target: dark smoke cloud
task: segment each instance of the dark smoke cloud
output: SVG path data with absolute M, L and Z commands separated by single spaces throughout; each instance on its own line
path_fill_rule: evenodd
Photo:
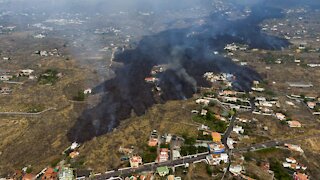
M 217 72 L 230 73 L 235 74 L 237 78 L 234 83 L 235 88 L 245 91 L 250 89 L 252 81 L 261 79 L 257 73 L 246 67 L 241 67 L 235 64 L 231 60 L 218 55 L 214 55 L 212 51 L 222 51 L 226 44 L 234 42 L 248 44 L 250 48 L 277 49 L 288 46 L 288 42 L 279 38 L 265 35 L 261 33 L 258 24 L 266 18 L 273 18 L 282 17 L 279 9 L 256 6 L 253 10 L 252 15 L 245 19 L 234 21 L 229 21 L 222 15 L 213 14 L 206 19 L 207 24 L 179 29 L 172 29 L 161 32 L 157 34 L 144 37 L 139 43 L 135 49 L 126 50 L 116 55 L 115 61 L 122 63 L 122 67 L 114 69 L 116 77 L 103 83 L 94 89 L 95 93 L 105 92 L 106 94 L 99 105 L 85 111 L 68 134 L 70 141 L 77 141 L 82 142 L 111 131 L 122 120 L 130 117 L 133 112 L 139 116 L 144 114 L 146 110 L 154 104 L 164 102 L 171 100 L 189 98 L 196 92 L 195 86 L 204 86 L 208 85 L 201 76 L 206 72 L 210 71 Z M 153 86 L 145 82 L 144 78 L 149 76 L 152 67 L 161 64 L 168 64 L 169 68 L 158 76 L 160 80 L 158 86 L 162 89 L 162 93 L 159 98 L 154 97 Z
M 276 7 L 289 7 L 307 5 L 314 7 L 319 7 L 319 2 L 312 0 L 301 1 L 297 0 L 229 0 L 223 1 L 231 10 L 242 12 L 245 7 L 253 10 L 249 17 L 231 20 L 221 11 L 217 11 L 214 7 L 217 1 L 207 0 L 4 0 L 0 1 L 0 12 L 9 11 L 20 13 L 40 14 L 40 18 L 27 22 L 23 19 L 16 21 L 7 20 L 7 24 L 28 23 L 35 23 L 44 21 L 51 18 L 67 18 L 78 13 L 81 18 L 89 17 L 82 25 L 67 27 L 58 27 L 62 36 L 66 35 L 71 41 L 75 39 L 82 44 L 81 48 L 73 50 L 75 57 L 81 57 L 83 49 L 90 49 L 101 48 L 106 45 L 100 36 L 89 34 L 97 27 L 110 25 L 123 27 L 122 21 L 117 19 L 118 16 L 109 16 L 120 11 L 128 12 L 127 23 L 148 24 L 159 21 L 165 24 L 169 29 L 154 34 L 144 29 L 133 29 L 144 33 L 137 32 L 138 36 L 145 35 L 140 41 L 132 43 L 134 48 L 117 52 L 114 61 L 123 65 L 107 70 L 113 72 L 106 75 L 101 75 L 101 79 L 105 81 L 93 89 L 95 93 L 104 93 L 100 103 L 95 106 L 84 111 L 68 134 L 69 140 L 83 142 L 91 139 L 96 136 L 103 135 L 119 125 L 120 121 L 129 118 L 131 114 L 142 115 L 153 105 L 157 103 L 163 103 L 170 100 L 190 98 L 196 91 L 196 86 L 207 86 L 208 84 L 201 76 L 208 71 L 230 73 L 234 74 L 238 77 L 232 85 L 239 90 L 249 90 L 253 80 L 259 80 L 260 76 L 254 71 L 246 67 L 240 67 L 229 60 L 219 55 L 214 55 L 213 51 L 222 51 L 225 45 L 232 42 L 248 44 L 250 48 L 272 49 L 279 49 L 288 46 L 288 41 L 261 33 L 258 25 L 265 19 L 282 17 L 281 10 Z M 160 64 L 167 64 L 169 69 L 157 76 L 160 80 L 157 85 L 162 91 L 161 96 L 154 96 L 154 87 L 143 80 L 149 76 L 152 67 Z M 170 19 L 163 15 L 179 11 L 189 15 Z M 190 24 L 186 27 L 174 28 L 169 24 L 174 24 L 181 20 Z M 138 12 L 154 13 L 146 18 L 137 17 Z M 96 17 L 114 17 L 114 20 L 96 21 Z M 94 57 L 99 54 L 95 51 L 84 52 Z M 96 67 L 98 72 L 105 63 Z M 204 23 L 197 23 L 200 18 Z M 202 9 L 197 11 L 190 11 L 198 8 Z

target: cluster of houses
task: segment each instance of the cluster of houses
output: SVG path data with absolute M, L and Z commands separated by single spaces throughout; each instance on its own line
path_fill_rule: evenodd
M 303 36 L 306 36 L 309 31 L 307 29 L 304 25 L 300 24 L 299 26 L 287 24 L 289 23 L 284 21 L 282 22 L 275 22 L 273 23 L 269 22 L 265 24 L 262 25 L 262 31 L 265 31 L 274 34 L 282 35 L 285 39 L 290 40 L 299 40 L 303 38 Z M 287 9 L 286 12 L 287 16 L 294 16 L 291 18 L 295 18 L 298 22 L 304 20 L 304 18 L 301 14 L 305 14 L 306 10 L 304 9 Z M 298 17 L 297 14 L 300 14 Z M 284 31 L 285 28 L 285 33 Z
M 22 69 L 24 70 L 20 70 L 17 75 L 19 77 L 28 77 L 28 79 L 32 80 L 36 79 L 36 77 L 34 74 L 33 76 L 34 70 L 30 69 Z
M 288 157 L 284 163 L 283 161 L 283 167 L 288 168 L 294 170 L 303 170 L 303 171 L 307 169 L 307 167 L 297 162 L 297 160 L 292 157 Z
M 231 90 L 224 90 L 220 92 L 219 91 L 218 99 L 222 105 L 230 107 L 228 108 L 231 109 L 235 109 L 239 111 L 247 111 L 251 110 L 251 103 L 249 99 L 244 92 L 239 92 Z
M 171 159 L 176 160 L 181 158 L 180 152 L 180 148 L 184 140 L 182 137 L 174 136 L 176 135 L 167 134 L 160 136 L 157 131 L 158 130 L 153 130 L 150 135 L 148 143 L 149 148 L 150 147 L 156 147 L 158 153 L 156 158 L 154 162 L 156 163 L 160 163 L 168 161 Z M 155 173 L 150 173 L 150 172 L 142 174 L 134 175 L 124 178 L 127 179 L 140 179 L 147 180 L 154 179 L 154 175 L 157 174 L 161 177 L 163 177 L 167 176 L 167 179 L 177 180 L 181 180 L 181 177 L 176 177 L 173 175 L 169 175 L 170 173 L 169 167 L 165 166 L 159 166 L 161 167 L 157 167 Z M 143 162 L 142 157 L 134 153 L 134 147 L 128 148 L 119 147 L 119 152 L 125 155 L 120 158 L 124 161 L 129 160 L 131 169 L 132 168 L 137 168 L 143 164 Z M 170 149 L 168 148 L 161 148 L 162 144 L 166 144 L 166 145 L 170 144 Z
M 276 108 L 280 108 L 280 104 L 277 98 L 274 98 L 268 99 L 264 97 L 255 97 L 255 103 L 254 101 L 255 107 L 256 107 L 254 112 L 252 113 L 257 114 L 268 115 L 270 116 L 274 114 L 274 110 L 273 110 L 276 106 Z
M 212 138 L 212 142 L 210 143 L 208 143 L 208 148 L 210 153 L 211 154 L 207 155 L 206 159 L 209 165 L 220 165 L 221 162 L 227 163 L 229 161 L 229 157 L 227 153 L 225 153 L 225 150 L 226 148 L 221 141 L 221 134 L 217 132 L 212 132 L 211 134 Z
M 292 157 L 287 157 L 289 158 L 286 158 L 285 162 L 282 163 L 283 167 L 290 169 L 294 171 L 293 178 L 293 179 L 298 180 L 307 180 L 310 178 L 304 173 L 303 172 L 308 168 L 300 163 L 298 163 L 296 159 Z M 297 153 L 303 154 L 304 152 L 302 148 L 298 145 L 290 144 L 287 143 L 283 145 L 291 151 L 299 152 Z
M 27 77 L 32 80 L 36 78 L 33 74 L 34 72 L 34 70 L 30 69 L 24 69 L 20 70 L 18 72 L 14 73 L 11 72 L 11 73 L 6 72 L 1 75 L 0 76 L 0 81 L 9 81 L 13 79 L 15 77 Z M 12 75 L 13 74 L 15 75 Z
M 297 95 L 290 95 L 298 98 L 299 98 L 305 102 L 308 107 L 313 113 L 315 115 L 320 115 L 320 98 L 316 97 L 306 97 L 302 98 L 301 96 Z
M 257 92 L 264 92 L 265 90 L 265 88 L 261 86 L 260 82 L 258 81 L 253 81 L 253 86 L 251 88 L 252 91 Z
M 168 65 L 164 64 L 155 66 L 152 68 L 150 73 L 151 75 L 150 77 L 146 77 L 145 80 L 148 83 L 157 83 L 159 80 L 159 78 L 157 78 L 158 74 L 163 72 L 167 70 L 168 69 Z
M 244 162 L 244 158 L 241 154 L 237 153 L 233 153 L 232 156 L 233 156 L 230 161 L 231 161 L 230 163 L 229 172 L 235 176 L 244 179 L 251 179 L 245 175 L 245 169 L 243 164 Z M 233 128 L 229 138 L 227 138 L 227 145 L 230 150 L 234 149 L 234 144 L 236 144 L 238 140 L 241 140 L 244 136 L 248 136 L 247 135 L 243 135 L 245 131 L 243 127 L 239 125 L 235 125 Z M 243 120 L 244 122 L 248 122 L 248 120 L 244 119 L 238 118 L 238 120 Z
M 273 116 L 279 120 L 281 121 L 285 121 L 288 125 L 289 127 L 293 128 L 297 128 L 302 127 L 301 123 L 299 121 L 295 120 L 288 120 L 291 119 L 287 117 L 284 113 L 280 112 L 275 112 L 273 107 L 280 108 L 280 104 L 277 98 L 273 98 L 269 100 L 268 100 L 264 97 L 257 97 L 255 98 L 255 102 L 256 110 L 252 112 L 255 114 L 257 114 L 269 116 Z M 292 103 L 288 101 L 287 103 L 291 104 Z
M 47 167 L 37 174 L 33 174 L 28 170 L 32 167 L 26 167 L 21 170 L 17 170 L 12 176 L 11 178 L 6 178 L 8 179 L 17 180 L 15 179 L 30 180 L 40 180 L 38 179 L 45 180 L 73 180 L 78 179 L 76 180 L 84 179 L 90 176 L 92 171 L 90 170 L 77 170 L 70 167 L 70 164 L 66 164 L 66 160 L 62 160 L 59 162 L 57 162 L 57 164 L 50 167 Z M 64 150 L 63 155 L 65 155 L 71 159 L 73 159 L 80 155 L 79 154 L 78 150 L 80 146 L 78 143 L 74 142 L 69 147 Z
M 146 82 L 154 85 L 154 91 L 155 89 L 158 93 L 159 91 L 159 96 L 161 93 L 161 89 L 159 85 L 159 83 L 160 79 L 158 77 L 159 73 L 162 73 L 168 69 L 168 65 L 164 64 L 160 65 L 158 65 L 153 67 L 150 73 L 152 75 L 148 77 L 147 77 L 144 79 L 145 81 Z
M 245 93 L 244 92 L 240 92 L 229 90 L 222 90 L 217 96 L 217 97 L 212 96 L 214 95 L 210 95 L 210 97 L 205 97 L 197 99 L 195 103 L 200 104 L 204 106 L 208 106 L 211 102 L 217 102 L 224 107 L 228 107 L 230 109 L 235 109 L 241 111 L 247 111 L 251 110 L 251 103 L 249 99 L 250 98 L 245 97 Z
M 248 49 L 248 45 L 242 45 L 234 43 L 230 43 L 232 44 L 228 44 L 224 47 L 224 51 L 225 50 L 229 52 L 238 51 L 238 50 L 242 51 L 246 51 Z
M 72 159 L 73 159 L 79 156 L 79 153 L 78 148 L 81 146 L 77 143 L 75 142 L 73 142 L 71 146 L 70 145 L 70 149 L 69 147 L 67 151 L 64 152 L 68 152 L 69 157 Z
M 237 153 L 233 153 L 232 156 L 232 161 L 230 162 L 229 171 L 233 176 L 238 177 L 243 179 L 247 179 L 249 178 L 245 178 L 245 170 L 244 165 L 243 165 L 245 161 L 243 156 L 241 154 Z
M 120 154 L 123 154 L 123 156 L 121 156 L 121 161 L 125 161 L 129 160 L 130 165 L 132 168 L 136 168 L 143 164 L 142 158 L 141 156 L 134 154 L 134 149 L 133 147 L 129 148 L 120 147 L 118 151 L 119 151 Z
M 72 180 L 76 179 L 75 172 L 72 168 L 65 166 L 58 166 L 56 167 L 49 167 L 44 169 L 38 174 L 37 175 L 30 173 L 27 172 L 27 168 L 23 168 L 25 169 L 15 171 L 15 172 L 11 178 L 8 179 L 17 180 L 17 179 L 26 180 L 34 180 L 38 179 L 45 180 Z
M 319 97 L 309 96 L 300 95 L 290 94 L 292 95 L 287 95 L 288 98 L 291 99 L 295 100 L 299 102 L 304 102 L 311 111 L 312 111 L 313 115 L 320 115 L 320 99 Z
M 59 57 L 61 56 L 59 52 L 58 53 L 58 49 L 54 49 L 50 51 L 42 50 L 38 50 L 33 53 L 36 55 L 38 55 L 42 57 L 54 56 Z
M 4 33 L 8 33 L 13 32 L 16 28 L 16 26 L 6 26 L 0 25 L 0 34 Z
M 160 162 L 165 162 L 171 159 L 174 160 L 181 159 L 180 148 L 185 140 L 181 137 L 175 135 L 167 134 L 164 135 L 160 137 L 158 135 L 156 130 L 153 130 L 149 138 L 148 145 L 151 147 L 158 147 L 159 151 L 156 159 L 155 162 L 162 163 Z M 170 145 L 170 149 L 166 147 L 167 148 L 161 148 L 161 144 Z
M 157 131 L 153 130 L 150 135 L 148 143 L 149 148 L 150 147 L 156 147 L 158 153 L 155 162 L 159 163 L 169 161 L 170 159 L 175 160 L 179 159 L 181 158 L 180 149 L 181 145 L 183 144 L 184 140 L 183 138 L 175 135 L 167 134 L 164 135 L 160 137 Z M 124 155 L 121 158 L 122 161 L 126 161 L 129 160 L 131 169 L 132 168 L 136 168 L 143 164 L 143 160 L 142 157 L 134 153 L 134 147 L 128 148 L 119 147 L 119 152 Z M 169 145 L 170 143 L 170 149 L 166 147 L 167 148 L 161 148 L 162 144 Z
M 196 103 L 204 106 L 208 106 L 212 101 L 217 101 L 224 106 L 226 106 L 232 109 L 244 109 L 251 110 L 252 107 L 254 107 L 252 114 L 258 114 L 262 115 L 273 116 L 282 121 L 287 122 L 288 126 L 293 128 L 297 127 L 301 127 L 301 122 L 294 120 L 290 120 L 284 113 L 278 112 L 280 105 L 278 98 L 268 98 L 260 96 L 256 97 L 252 101 L 242 92 L 238 92 L 231 90 L 222 90 L 216 95 L 210 95 L 210 97 L 205 97 L 197 99 Z M 225 148 L 220 142 L 221 138 L 218 134 L 220 133 L 212 133 L 213 143 L 208 144 L 210 155 L 208 155 L 206 159 L 209 165 L 219 165 L 223 162 L 225 163 L 229 161 L 228 153 L 225 153 Z M 217 75 L 208 71 L 204 76 L 207 80 L 211 82 L 222 81 L 229 81 L 233 77 L 221 74 Z M 233 175 L 243 177 L 243 173 L 245 170 L 241 163 L 232 161 L 230 165 L 229 170 Z M 306 167 L 298 163 L 292 158 L 286 158 L 287 161 L 283 163 L 283 166 L 289 168 L 293 170 L 305 170 Z M 265 91 L 264 87 L 258 81 L 254 81 L 253 84 L 252 91 L 255 91 L 259 93 Z M 304 153 L 301 147 L 297 145 L 289 144 L 285 144 L 285 147 L 293 151 Z M 314 98 L 306 102 L 306 104 L 310 109 L 314 109 L 318 105 L 315 101 L 318 99 Z M 237 125 L 232 128 L 234 133 L 239 135 L 244 133 L 243 127 Z M 227 145 L 229 149 L 234 149 L 233 145 L 237 142 L 233 139 L 233 135 L 227 139 Z M 308 176 L 302 173 L 296 172 L 293 176 L 306 177 Z M 248 120 L 244 119 L 237 118 L 238 121 L 245 123 L 249 122 Z M 204 115 L 208 112 L 203 111 L 196 112 Z M 228 48 L 234 48 L 234 46 L 228 46 Z M 255 104 L 250 104 L 253 102 Z
M 0 76 L 0 81 L 10 81 L 13 77 L 13 76 L 6 73 L 5 73 L 1 75 Z
M 8 87 L 0 87 L 0 94 L 4 95 L 8 95 L 12 93 L 12 89 Z
M 165 71 L 168 69 L 168 65 L 164 64 L 159 65 L 155 66 L 154 66 L 151 71 L 151 75 L 156 76 L 156 75 Z
M 223 73 L 217 74 L 213 72 L 206 72 L 203 76 L 206 80 L 212 83 L 217 82 L 221 82 L 225 83 L 225 86 L 228 87 L 232 87 L 232 81 L 236 78 L 235 75 L 227 73 Z

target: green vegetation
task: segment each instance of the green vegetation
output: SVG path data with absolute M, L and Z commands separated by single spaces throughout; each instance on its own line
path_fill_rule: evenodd
M 41 84 L 52 85 L 56 83 L 59 77 L 58 76 L 58 71 L 54 69 L 49 69 L 47 70 L 43 73 L 40 75 L 39 79 L 39 83 Z
M 181 147 L 181 155 L 184 156 L 195 154 L 197 153 L 197 147 L 193 146 L 187 146 L 185 145 Z
M 244 160 L 248 162 L 248 161 L 252 161 L 254 158 L 253 157 L 253 153 L 249 152 L 244 154 L 243 153 Z
M 216 97 L 217 95 L 217 93 L 215 92 L 205 92 L 204 91 L 203 96 L 208 97 Z
M 209 173 L 207 174 L 211 176 L 213 172 L 213 167 L 207 164 L 206 167 L 206 172 Z
M 274 172 L 275 176 L 276 179 L 287 180 L 288 180 L 292 179 L 288 173 L 279 161 L 275 159 L 271 159 L 270 164 L 270 169 Z
M 276 93 L 272 91 L 267 89 L 265 92 L 266 95 L 272 96 L 276 96 Z
M 250 94 L 248 93 L 244 93 L 246 94 L 241 94 L 239 97 L 243 99 L 250 98 Z
M 274 64 L 276 60 L 276 56 L 275 58 L 271 53 L 267 53 L 267 55 L 264 59 L 265 63 L 268 64 Z
M 318 103 L 314 108 L 315 113 L 316 112 L 320 112 L 320 105 Z
M 205 135 L 204 136 L 203 131 L 199 131 L 198 134 L 198 135 L 197 139 L 200 140 L 205 140 L 209 141 L 213 139 L 212 138 L 210 135 Z
M 84 101 L 86 96 L 84 93 L 84 91 L 80 90 L 79 90 L 76 96 L 73 97 L 73 100 L 76 101 Z
M 142 157 L 144 163 L 154 162 L 156 160 L 157 156 L 157 147 L 152 147 L 146 146 L 141 157 Z
M 56 159 L 54 159 L 50 164 L 51 167 L 56 167 L 61 160 L 58 158 Z
M 197 150 L 198 153 L 203 153 L 208 151 L 208 148 L 206 147 L 198 147 Z
M 283 125 L 287 125 L 287 121 L 283 121 L 285 120 L 279 122 L 281 123 L 279 124 Z
M 45 108 L 40 105 L 31 105 L 29 108 L 28 106 L 27 113 L 36 113 L 40 112 L 44 110 L 44 109 Z
M 203 124 L 207 126 L 211 129 L 218 132 L 223 133 L 227 128 L 227 123 L 223 121 L 217 119 L 212 112 L 208 111 L 207 115 L 205 116 L 197 115 L 193 117 L 193 120 L 196 122 Z
M 70 162 L 71 168 L 79 169 L 84 166 L 85 162 L 85 160 L 84 156 L 80 156 L 82 157 L 78 157 L 77 159 L 71 159 Z
M 261 154 L 272 153 L 276 152 L 279 150 L 275 147 L 270 147 L 272 148 L 267 148 L 259 150 L 258 150 L 255 152 Z
M 269 52 L 263 57 L 265 58 L 263 58 L 265 63 L 268 64 L 275 64 L 277 60 L 288 61 L 292 61 L 294 60 L 294 56 L 286 55 L 276 55 Z
M 187 134 L 183 134 L 182 137 L 183 137 L 185 141 L 184 142 L 185 145 L 193 146 L 196 142 L 196 138 L 188 136 Z
M 32 173 L 33 170 L 32 167 L 27 167 L 26 172 L 27 173 Z
M 208 105 L 210 107 L 214 107 L 216 104 L 216 102 L 214 101 L 210 101 Z
M 198 147 L 194 146 L 196 142 L 196 138 L 188 136 L 188 135 L 185 134 L 181 136 L 185 139 L 184 144 L 181 148 L 181 152 L 180 152 L 182 156 L 184 156 L 194 154 L 205 152 L 209 151 L 207 147 Z
M 165 148 L 170 149 L 170 145 L 168 144 L 162 144 L 161 143 L 160 148 Z
M 198 147 L 189 145 L 185 145 L 181 147 L 181 155 L 184 156 L 195 154 L 200 153 L 207 152 L 208 150 L 208 148 L 206 147 Z
M 307 63 L 301 63 L 300 66 L 304 68 L 308 68 L 308 67 Z

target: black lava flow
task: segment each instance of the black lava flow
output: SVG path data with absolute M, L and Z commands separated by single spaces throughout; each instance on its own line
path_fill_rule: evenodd
M 209 84 L 202 77 L 204 73 L 209 71 L 219 73 L 233 73 L 236 77 L 233 86 L 239 90 L 246 91 L 250 89 L 253 80 L 261 80 L 260 75 L 253 70 L 247 67 L 237 65 L 229 59 L 219 55 L 214 55 L 213 51 L 222 51 L 225 45 L 232 42 L 246 44 L 251 48 L 257 48 L 273 50 L 280 49 L 289 45 L 287 41 L 279 38 L 263 34 L 258 26 L 264 19 L 277 18 L 282 16 L 279 9 L 266 8 L 261 6 L 253 9 L 252 15 L 244 19 L 236 20 L 227 20 L 224 16 L 215 14 L 207 18 L 205 25 L 181 29 L 172 29 L 153 35 L 144 37 L 139 43 L 135 49 L 126 50 L 116 55 L 115 60 L 122 63 L 122 67 L 114 69 L 116 77 L 101 84 L 94 89 L 94 93 L 99 93 L 104 92 L 101 102 L 92 108 L 85 110 L 74 125 L 67 134 L 70 141 L 84 142 L 113 130 L 123 120 L 131 117 L 133 111 L 138 116 L 143 115 L 153 104 L 165 102 L 169 100 L 175 100 L 189 98 L 196 92 L 196 86 L 208 86 Z M 154 66 L 160 64 L 169 64 L 169 69 L 159 75 L 160 80 L 159 87 L 163 90 L 159 100 L 154 97 L 153 86 L 145 82 L 146 77 L 150 76 L 150 72 Z

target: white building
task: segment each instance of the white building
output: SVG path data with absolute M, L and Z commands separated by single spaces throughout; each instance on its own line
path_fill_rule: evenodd
M 230 172 L 235 175 L 240 175 L 242 170 L 243 170 L 243 167 L 240 165 L 231 165 L 229 169 Z
M 281 120 L 281 121 L 286 119 L 286 116 L 284 114 L 280 113 L 276 113 L 275 115 L 277 119 Z
M 177 150 L 172 150 L 172 157 L 173 155 L 172 159 L 175 160 L 182 158 L 181 157 L 181 155 L 179 151 Z
M 197 99 L 196 102 L 198 104 L 207 105 L 205 106 L 209 105 L 210 101 L 211 100 L 205 99 Z
M 89 88 L 84 90 L 84 94 L 91 94 L 92 93 L 92 89 Z
M 222 162 L 227 163 L 228 161 L 228 154 L 224 153 L 220 154 L 211 154 L 207 156 L 206 155 L 206 160 L 207 160 L 209 165 L 218 165 Z
M 233 129 L 233 131 L 237 133 L 238 134 L 239 134 L 242 133 L 240 134 L 244 133 L 244 130 L 242 126 L 234 126 Z
M 231 138 L 227 138 L 227 144 L 229 149 L 234 149 L 234 148 L 233 144 L 237 142 L 235 141 Z

